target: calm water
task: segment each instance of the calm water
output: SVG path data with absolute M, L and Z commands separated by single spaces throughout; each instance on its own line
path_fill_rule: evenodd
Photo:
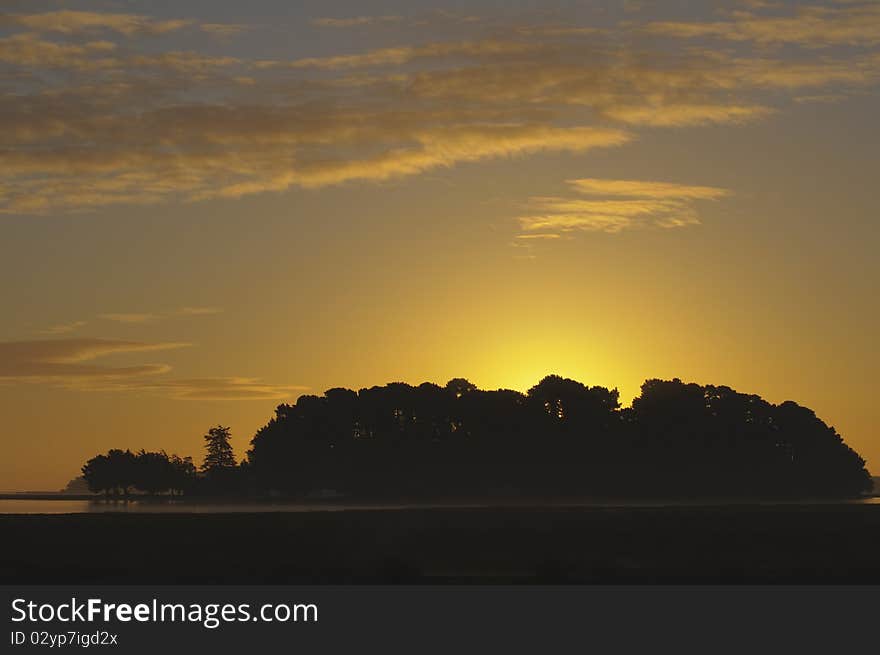
M 172 502 L 147 502 L 137 501 L 123 502 L 57 499 L 59 500 L 0 499 L 0 514 L 62 514 L 97 513 L 248 513 L 410 509 L 415 508 L 452 508 L 505 506 L 510 507 L 539 507 L 547 504 L 521 502 L 482 503 L 392 504 L 365 504 L 282 502 L 241 503 L 176 501 Z M 741 505 L 793 505 L 848 504 L 880 504 L 880 496 L 858 500 L 838 501 L 779 501 L 755 502 L 732 501 L 728 503 L 716 500 L 703 502 L 635 501 L 621 501 L 565 502 L 553 503 L 553 507 L 647 507 Z

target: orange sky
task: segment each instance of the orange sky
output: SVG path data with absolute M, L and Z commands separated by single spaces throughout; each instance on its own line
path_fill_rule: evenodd
M 110 447 L 160 449 L 201 458 L 201 436 L 214 424 L 231 425 L 238 455 L 279 403 L 329 388 L 467 377 L 481 387 L 526 389 L 548 372 L 620 389 L 627 404 L 649 376 L 727 385 L 778 402 L 791 399 L 813 408 L 875 467 L 880 458 L 874 376 L 878 362 L 876 162 L 880 66 L 880 6 L 875 2 L 561 3 L 451 3 L 420 2 L 296 3 L 262 0 L 248 4 L 179 2 L 159 15 L 148 3 L 33 2 L 0 14 L 0 140 L 0 298 L 0 432 L 7 455 L 0 464 L 0 490 L 61 488 L 87 458 Z

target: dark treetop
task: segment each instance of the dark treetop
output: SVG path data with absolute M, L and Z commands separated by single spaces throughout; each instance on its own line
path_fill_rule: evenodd
M 778 405 L 723 387 L 657 380 L 646 381 L 631 408 L 620 409 L 617 390 L 587 386 L 569 379 L 549 375 L 524 394 L 511 390 L 481 391 L 464 379 L 452 379 L 444 388 L 428 382 L 415 387 L 400 382 L 362 390 L 330 389 L 322 396 L 301 396 L 294 405 L 279 405 L 274 418 L 253 437 L 246 459 L 235 467 L 225 427 L 211 429 L 216 440 L 221 429 L 222 475 L 197 475 L 191 464 L 182 475 L 186 460 L 169 457 L 168 482 L 140 484 L 131 478 L 98 484 L 93 469 L 115 453 L 124 468 L 127 456 L 139 460 L 156 453 L 125 454 L 118 450 L 91 460 L 83 470 L 92 490 L 136 488 L 149 491 L 197 486 L 199 492 L 288 495 L 342 494 L 354 498 L 416 499 L 420 498 L 521 496 L 536 497 L 631 496 L 644 497 L 795 496 L 847 497 L 870 491 L 872 482 L 861 458 L 811 410 L 789 401 Z M 210 458 L 217 444 L 206 436 Z

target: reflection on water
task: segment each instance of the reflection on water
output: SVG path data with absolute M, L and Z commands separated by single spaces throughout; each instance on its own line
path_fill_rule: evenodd
M 732 500 L 727 502 L 718 500 L 689 502 L 685 501 L 563 501 L 552 503 L 543 502 L 511 501 L 491 503 L 481 502 L 465 502 L 394 504 L 316 503 L 286 501 L 264 502 L 157 501 L 120 501 L 59 499 L 55 500 L 0 499 L 0 514 L 66 514 L 89 513 L 252 513 L 414 509 L 423 508 L 554 507 L 603 507 L 607 508 L 693 506 L 744 505 L 761 505 L 880 504 L 880 496 L 866 499 L 817 501 L 752 501 Z

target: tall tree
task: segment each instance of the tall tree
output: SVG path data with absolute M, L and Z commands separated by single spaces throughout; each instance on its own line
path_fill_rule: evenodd
M 219 425 L 210 429 L 204 437 L 206 450 L 206 454 L 202 466 L 202 470 L 207 473 L 214 473 L 234 468 L 236 465 L 233 449 L 230 443 L 231 433 L 230 428 Z

